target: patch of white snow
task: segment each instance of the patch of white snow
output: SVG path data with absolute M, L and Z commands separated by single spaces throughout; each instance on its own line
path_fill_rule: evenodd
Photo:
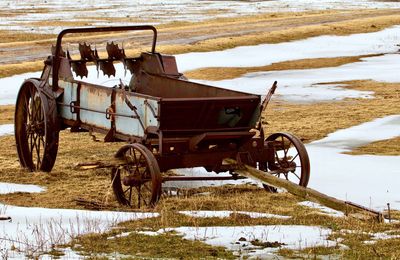
M 6 135 L 10 135 L 14 133 L 14 125 L 12 124 L 2 124 L 4 125 L 0 125 L 0 136 Z
M 197 211 L 179 211 L 180 214 L 182 214 L 193 217 L 206 218 L 227 218 L 231 216 L 231 215 L 240 214 L 246 215 L 250 217 L 251 218 L 269 218 L 288 219 L 292 217 L 290 216 L 286 216 L 273 214 L 256 212 L 236 211 L 223 211 L 225 210 L 217 211 L 209 211 L 199 210 Z
M 320 210 L 323 214 L 328 215 L 334 217 L 344 217 L 345 215 L 344 213 L 330 208 L 319 204 L 314 202 L 308 201 L 301 201 L 303 202 L 299 202 L 298 205 Z

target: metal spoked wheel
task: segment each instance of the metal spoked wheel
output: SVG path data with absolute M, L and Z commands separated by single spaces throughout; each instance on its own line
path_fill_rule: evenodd
M 112 170 L 112 185 L 115 196 L 117 200 L 120 204 L 139 208 L 143 206 L 146 207 L 154 207 L 161 195 L 161 190 L 162 180 L 160 170 L 156 159 L 152 153 L 144 146 L 141 144 L 135 143 L 126 145 L 120 148 L 116 155 L 117 158 L 124 158 L 126 164 Z
M 280 177 L 304 187 L 307 187 L 310 176 L 310 167 L 309 156 L 303 143 L 294 135 L 287 133 L 274 133 L 265 140 L 273 143 L 274 150 L 274 161 L 268 162 L 267 166 L 268 170 L 276 172 L 274 175 Z M 264 188 L 268 191 L 276 192 L 276 188 L 264 184 Z
M 59 131 L 56 125 L 56 108 L 55 101 L 48 98 L 44 94 L 40 93 L 33 82 L 25 82 L 20 89 L 17 99 L 15 115 L 15 136 L 17 149 L 20 162 L 22 166 L 32 171 L 51 171 L 55 163 L 58 147 Z

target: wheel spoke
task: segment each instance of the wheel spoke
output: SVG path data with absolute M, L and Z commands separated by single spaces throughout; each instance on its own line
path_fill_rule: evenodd
M 292 172 L 300 181 L 301 179 L 295 172 Z
M 282 143 L 284 155 L 285 160 L 287 158 L 287 154 L 289 150 L 290 146 L 290 145 L 289 143 L 287 150 L 285 146 L 285 141 L 283 140 L 285 140 L 283 136 L 282 137 Z
M 290 162 L 291 164 L 299 155 L 299 153 L 297 153 L 292 159 Z
M 276 150 L 275 151 L 275 158 L 278 163 L 279 161 L 279 156 Z
M 146 184 L 146 182 L 143 186 L 151 193 L 152 193 L 151 187 L 150 189 Z
M 40 168 L 41 163 L 40 148 L 40 141 L 41 139 L 38 135 L 37 140 L 38 143 L 36 144 L 37 160 L 37 168 Z
M 134 162 L 136 166 L 138 165 L 138 161 L 137 158 L 136 153 L 133 149 Z
M 141 206 L 141 190 L 140 186 L 137 187 L 138 199 L 138 208 L 142 207 Z
M 132 190 L 133 190 L 132 186 L 130 186 L 129 193 L 129 199 L 128 200 L 130 206 L 132 202 Z
M 142 198 L 143 202 L 147 208 L 149 205 L 150 204 L 146 201 L 146 197 L 142 196 L 142 193 L 140 197 Z M 143 186 L 145 186 L 144 184 Z
M 128 188 L 124 191 L 122 192 L 125 194 L 130 190 L 132 189 L 132 186 L 128 186 Z
M 33 133 L 29 135 L 29 145 L 30 151 L 29 149 L 30 154 L 32 154 L 33 148 Z

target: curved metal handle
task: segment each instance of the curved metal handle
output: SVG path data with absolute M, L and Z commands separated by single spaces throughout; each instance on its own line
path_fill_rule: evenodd
M 58 71 L 60 64 L 60 55 L 63 37 L 68 34 L 85 33 L 107 32 L 128 31 L 149 30 L 153 31 L 153 37 L 151 53 L 155 53 L 155 49 L 157 38 L 157 31 L 155 27 L 150 25 L 137 25 L 135 26 L 126 26 L 104 27 L 100 27 L 78 28 L 74 28 L 66 29 L 62 31 L 58 34 L 57 39 L 53 61 L 53 90 L 58 89 Z

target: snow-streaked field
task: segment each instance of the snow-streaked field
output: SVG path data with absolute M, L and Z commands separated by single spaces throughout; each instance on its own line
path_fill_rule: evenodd
M 369 0 L 356 0 L 352 1 L 342 0 L 311 0 L 299 1 L 287 0 L 265 1 L 243 1 L 179 0 L 139 0 L 135 1 L 125 0 L 109 1 L 93 0 L 87 1 L 83 0 L 72 2 L 57 0 L 37 0 L 23 1 L 1 0 L 0 5 L 0 14 L 3 12 L 7 14 L 13 9 L 12 15 L 6 15 L 0 16 L 0 30 L 16 30 L 39 33 L 57 33 L 66 26 L 61 26 L 62 22 L 57 26 L 51 26 L 52 22 L 69 21 L 75 21 L 94 26 L 125 25 L 126 23 L 117 18 L 131 19 L 130 24 L 135 23 L 142 24 L 146 22 L 154 24 L 176 21 L 196 21 L 219 17 L 228 17 L 273 12 L 282 12 L 339 9 L 400 8 L 400 3 L 396 2 L 375 1 Z M 45 22 L 38 27 L 34 25 L 35 22 Z
M 391 208 L 400 210 L 400 192 L 398 188 L 398 184 L 400 179 L 400 156 L 349 155 L 342 153 L 348 151 L 353 148 L 373 142 L 400 136 L 400 114 L 382 118 L 346 129 L 340 130 L 334 133 L 330 134 L 325 138 L 307 145 L 307 150 L 311 159 L 311 176 L 309 186 L 317 190 L 340 199 L 347 200 L 378 210 L 383 210 L 387 208 L 387 203 L 390 203 Z
M 23 257 L 25 253 L 34 252 L 40 253 L 51 249 L 52 246 L 64 244 L 70 241 L 73 237 L 84 234 L 91 233 L 99 233 L 104 232 L 114 226 L 119 222 L 155 217 L 159 215 L 158 213 L 129 212 L 98 211 L 63 209 L 54 209 L 29 207 L 19 207 L 1 204 L 0 205 L 1 214 L 11 217 L 11 221 L 0 221 L 0 250 L 4 251 L 14 247 L 23 253 L 9 252 L 16 258 Z
M 237 226 L 221 227 L 217 226 L 207 227 L 185 227 L 171 228 L 157 231 L 160 233 L 168 231 L 174 231 L 182 235 L 184 239 L 195 240 L 199 240 L 213 246 L 223 246 L 242 255 L 256 256 L 267 256 L 280 248 L 297 249 L 303 249 L 308 247 L 323 246 L 335 246 L 339 244 L 334 241 L 328 240 L 328 236 L 332 233 L 330 229 L 314 226 L 288 225 L 272 225 L 268 226 Z M 274 247 L 260 248 L 252 245 L 251 242 L 257 240 L 261 242 L 274 242 L 283 243 L 281 247 L 273 248 Z
M 354 34 L 346 36 L 341 36 L 329 35 L 313 37 L 301 40 L 274 44 L 262 44 L 254 46 L 242 46 L 230 49 L 220 51 L 204 52 L 198 52 L 176 55 L 179 70 L 182 72 L 207 67 L 253 67 L 269 65 L 273 63 L 300 59 L 325 58 L 347 56 L 388 53 L 398 51 L 400 39 L 400 26 L 395 26 L 378 32 Z
M 199 81 L 199 82 L 214 86 L 264 95 L 268 92 L 268 90 L 275 80 L 279 81 L 276 93 L 283 100 L 302 103 L 303 102 L 314 102 L 340 100 L 347 98 L 373 98 L 373 91 L 361 91 L 343 88 L 342 84 L 323 84 L 325 83 L 355 80 L 374 80 L 380 82 L 400 82 L 400 78 L 397 73 L 400 71 L 400 54 L 387 54 L 382 56 L 362 58 L 362 61 L 343 65 L 341 66 L 315 69 L 295 70 L 288 70 L 250 73 L 238 78 L 230 80 L 214 81 Z
M 358 34 L 346 36 L 320 36 L 286 43 L 270 44 L 265 44 L 254 46 L 244 46 L 217 52 L 205 52 L 181 54 L 176 56 L 180 71 L 187 71 L 192 69 L 208 67 L 251 67 L 268 65 L 272 63 L 300 59 L 322 58 L 371 54 L 385 54 L 384 56 L 365 58 L 360 62 L 352 63 L 337 67 L 316 69 L 279 71 L 251 73 L 237 79 L 218 81 L 200 81 L 208 84 L 226 88 L 264 95 L 275 80 L 279 82 L 277 92 L 284 100 L 301 102 L 324 101 L 361 97 L 370 98 L 373 92 L 344 89 L 338 85 L 317 85 L 317 83 L 358 79 L 371 79 L 379 81 L 394 82 L 400 81 L 397 73 L 400 69 L 399 54 L 387 54 L 385 53 L 396 53 L 399 48 L 396 44 L 400 43 L 400 25 L 379 32 Z M 23 74 L 5 78 L 0 78 L 0 105 L 9 104 L 14 104 L 20 86 L 26 78 L 36 77 L 40 76 L 40 72 Z M 101 71 L 98 76 L 95 66 L 88 66 L 89 78 L 84 78 L 83 81 L 112 87 L 120 83 L 120 79 L 128 85 L 131 75 L 129 71 L 125 74 L 122 64 L 116 64 L 116 77 L 103 77 Z

